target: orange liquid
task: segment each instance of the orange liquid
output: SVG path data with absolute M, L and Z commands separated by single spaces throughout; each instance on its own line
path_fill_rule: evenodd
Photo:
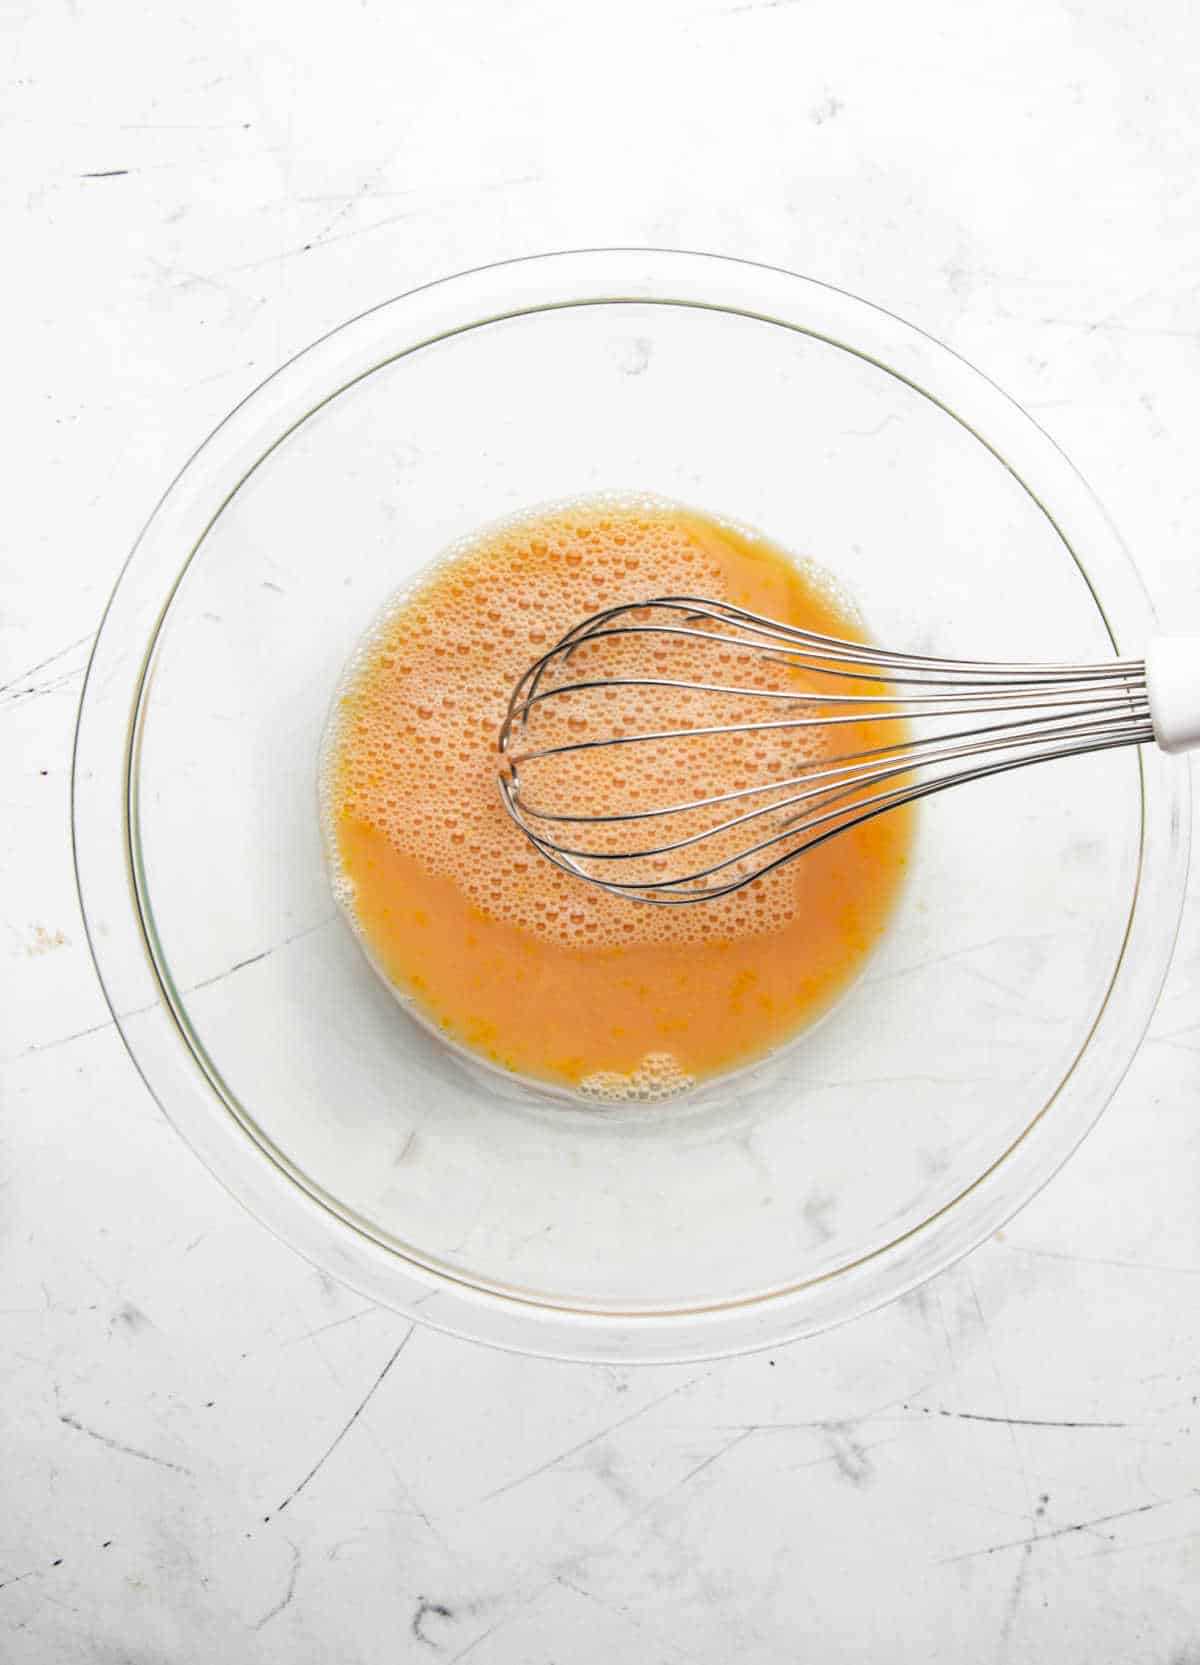
M 578 620 L 604 606 L 658 593 L 710 596 L 808 629 L 862 639 L 861 625 L 827 582 L 764 541 L 679 508 L 599 501 L 506 524 L 441 563 L 418 590 L 385 611 L 351 666 L 331 723 L 322 769 L 326 834 L 339 895 L 380 972 L 449 1037 L 511 1071 L 611 1098 L 647 1098 L 744 1064 L 787 1041 L 824 1011 L 851 981 L 890 920 L 913 836 L 910 812 L 895 811 L 847 831 L 734 896 L 682 907 L 649 906 L 606 894 L 556 869 L 534 852 L 504 811 L 497 788 L 496 734 L 517 675 Z M 621 789 L 669 803 L 733 784 L 741 754 L 676 743 L 672 753 L 618 764 L 614 752 L 590 753 L 589 767 L 642 775 Z M 599 734 L 623 719 L 646 728 L 648 706 L 635 695 L 603 709 L 578 705 L 570 726 Z M 796 735 L 755 743 L 754 755 L 767 777 L 796 768 Z M 806 761 L 846 742 L 819 731 L 805 735 Z

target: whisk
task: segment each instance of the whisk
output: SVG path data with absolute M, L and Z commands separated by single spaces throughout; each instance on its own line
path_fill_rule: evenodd
M 918 798 L 1035 763 L 1153 741 L 1169 753 L 1200 746 L 1200 638 L 1157 638 L 1144 657 L 1086 664 L 997 663 L 903 653 L 805 630 L 709 598 L 665 596 L 610 607 L 581 621 L 527 669 L 513 689 L 499 735 L 501 797 L 510 816 L 540 854 L 579 879 L 639 902 L 678 905 L 709 901 L 742 889 L 843 832 Z M 672 749 L 717 745 L 723 788 L 675 799 L 668 782 L 687 777 L 696 755 Z M 665 719 L 630 731 L 609 714 L 631 692 Z M 747 745 L 782 772 L 752 784 L 740 778 Z M 682 675 L 665 675 L 672 654 L 683 657 Z M 711 720 L 721 701 L 731 701 L 726 722 Z M 589 800 L 586 769 L 602 764 Z M 630 760 L 640 773 L 632 791 L 627 777 Z M 611 726 L 596 733 L 597 714 Z

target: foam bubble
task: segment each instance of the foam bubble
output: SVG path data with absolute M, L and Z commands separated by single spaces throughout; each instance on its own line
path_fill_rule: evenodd
M 433 873 L 451 880 L 483 913 L 561 947 L 592 950 L 644 944 L 680 944 L 773 931 L 794 919 L 794 883 L 786 868 L 753 888 L 693 909 L 640 907 L 590 887 L 541 859 L 509 820 L 498 793 L 496 737 L 515 680 L 546 646 L 585 616 L 640 594 L 704 595 L 730 600 L 720 525 L 650 497 L 597 498 L 513 519 L 451 549 L 422 580 L 394 596 L 359 645 L 342 678 L 324 741 L 320 773 L 322 814 L 338 900 L 353 921 L 353 878 L 338 865 L 336 822 L 353 815 Z M 794 731 L 788 737 L 734 736 L 571 755 L 540 777 L 522 775 L 529 792 L 548 794 L 562 812 L 634 808 L 696 798 L 796 772 L 805 748 Z M 536 733 L 550 743 L 557 723 L 567 739 L 682 725 L 698 727 L 762 716 L 761 702 L 695 698 L 683 714 L 677 698 L 653 689 L 606 690 L 547 702 Z M 598 663 L 598 644 L 579 651 L 571 672 L 711 675 L 713 669 L 747 687 L 778 687 L 781 672 L 759 660 L 714 665 L 713 649 L 633 641 Z M 675 871 L 658 857 L 654 877 Z M 671 833 L 690 831 L 686 818 Z
M 636 1068 L 628 1074 L 611 1071 L 596 1071 L 582 1078 L 577 1089 L 584 1096 L 603 1103 L 646 1103 L 674 1096 L 695 1084 L 695 1077 L 685 1072 L 671 1053 L 647 1053 Z

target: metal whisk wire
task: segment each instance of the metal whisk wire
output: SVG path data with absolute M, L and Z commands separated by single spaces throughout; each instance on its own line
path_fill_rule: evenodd
M 1155 736 L 1144 660 L 1122 659 L 1085 665 L 997 663 L 900 653 L 794 627 L 706 597 L 668 596 L 610 607 L 580 622 L 529 667 L 514 687 L 499 735 L 501 796 L 511 818 L 540 853 L 565 871 L 618 895 L 661 904 L 693 903 L 731 894 L 853 826 L 932 793 L 1038 762 L 1146 742 Z M 678 802 L 584 814 L 542 801 L 525 790 L 521 772 L 528 765 L 612 748 L 693 743 L 697 740 L 811 730 L 853 735 L 855 725 L 970 719 L 965 725 L 821 756 L 793 775 Z M 530 744 L 531 720 L 551 713 L 555 702 L 626 688 L 782 703 L 802 714 L 723 724 L 690 725 Z M 679 644 L 691 651 L 725 650 L 833 683 L 833 688 L 763 687 L 654 675 L 571 675 L 571 660 L 582 648 Z M 608 829 L 710 812 L 717 813 L 698 830 L 626 850 L 579 842 L 583 828 Z M 702 864 L 658 878 L 643 869 L 694 849 Z M 729 837 L 743 828 L 749 841 L 726 854 Z M 847 680 L 859 686 L 853 691 L 836 691 Z M 704 846 L 717 848 L 705 866 Z

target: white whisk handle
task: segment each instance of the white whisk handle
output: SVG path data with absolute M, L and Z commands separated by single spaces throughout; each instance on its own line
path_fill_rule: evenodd
M 1150 643 L 1146 656 L 1146 677 L 1151 719 L 1157 744 L 1167 753 L 1179 753 L 1200 747 L 1200 637 L 1158 637 Z

